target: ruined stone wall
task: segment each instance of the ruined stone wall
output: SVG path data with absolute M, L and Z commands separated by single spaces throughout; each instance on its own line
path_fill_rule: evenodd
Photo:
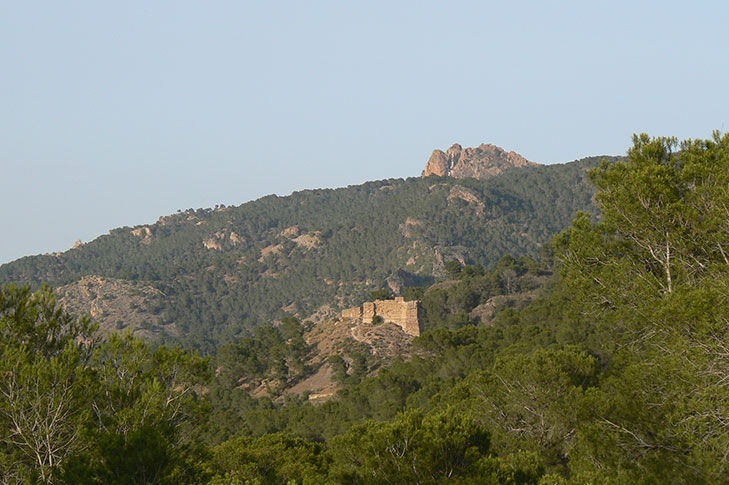
M 363 319 L 366 319 L 371 320 L 376 315 L 375 310 L 375 304 L 372 302 L 367 302 L 363 304 L 362 309 L 362 315 Z
M 382 317 L 383 321 L 393 323 L 401 327 L 407 333 L 414 336 L 419 336 L 422 331 L 422 313 L 419 301 L 405 301 L 403 297 L 398 297 L 394 300 L 376 300 L 373 302 L 366 302 L 362 306 L 343 310 L 342 317 L 352 319 L 360 319 L 363 321 L 369 321 L 376 316 Z
M 405 302 L 406 308 L 404 314 L 403 320 L 400 324 L 405 332 L 411 335 L 418 336 L 422 333 L 423 327 L 421 306 L 419 301 L 411 301 Z
M 362 308 L 360 307 L 356 307 L 352 308 L 346 309 L 342 311 L 342 316 L 343 318 L 352 319 L 357 319 L 362 318 Z
M 407 303 L 401 297 L 395 300 L 376 300 L 374 303 L 375 314 L 380 317 L 386 322 L 394 323 L 404 328 L 405 328 L 404 324 L 408 318 L 408 315 L 412 310 Z

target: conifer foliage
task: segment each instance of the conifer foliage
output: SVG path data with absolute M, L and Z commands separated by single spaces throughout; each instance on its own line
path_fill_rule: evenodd
M 76 318 L 66 313 L 57 303 L 53 292 L 46 287 L 33 294 L 29 289 L 9 285 L 0 289 L 0 482 L 5 483 L 176 483 L 167 480 L 184 467 L 187 449 L 182 431 L 184 424 L 192 421 L 196 408 L 196 383 L 205 376 L 206 361 L 194 355 L 162 347 L 154 351 L 137 338 L 112 335 L 102 343 L 95 337 L 95 327 L 87 317 Z
M 328 359 L 341 385 L 336 398 L 315 406 L 304 396 L 254 397 L 241 382 L 241 374 L 257 382 L 276 376 L 281 382 L 306 374 L 307 346 L 300 323 L 292 318 L 219 349 L 214 375 L 205 359 L 179 349 L 153 348 L 127 335 L 98 340 L 90 319 L 72 317 L 59 307 L 51 290 L 0 286 L 0 476 L 2 483 L 170 483 L 251 484 L 398 483 L 548 484 L 729 483 L 729 135 L 716 134 L 708 141 L 636 136 L 627 159 L 604 163 L 589 173 L 597 189 L 600 216 L 580 213 L 570 228 L 542 248 L 542 260 L 504 255 L 488 267 L 455 261 L 443 266 L 450 280 L 403 290 L 404 296 L 423 300 L 427 332 L 414 340 L 411 355 L 367 375 L 368 355 L 350 373 L 341 355 Z
M 679 143 L 673 138 L 651 138 L 646 135 L 636 136 L 627 161 L 601 167 L 593 172 L 603 217 L 596 223 L 584 214 L 556 241 L 563 261 L 562 276 L 576 305 L 594 327 L 603 344 L 598 350 L 611 369 L 599 389 L 591 423 L 585 425 L 575 468 L 591 475 L 607 469 L 626 480 L 651 480 L 690 483 L 725 481 L 729 472 L 729 430 L 726 418 L 729 414 L 729 394 L 726 387 L 729 340 L 729 258 L 729 136 L 716 133 L 711 140 L 690 140 Z

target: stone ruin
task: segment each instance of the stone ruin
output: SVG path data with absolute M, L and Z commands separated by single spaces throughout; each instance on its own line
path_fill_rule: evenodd
M 423 328 L 422 319 L 422 308 L 419 301 L 405 301 L 403 297 L 397 297 L 393 300 L 376 300 L 373 302 L 365 302 L 362 306 L 346 309 L 342 311 L 342 317 L 346 319 L 352 319 L 362 321 L 370 321 L 377 316 L 381 317 L 384 322 L 394 323 L 399 326 L 409 335 L 418 336 L 422 333 Z

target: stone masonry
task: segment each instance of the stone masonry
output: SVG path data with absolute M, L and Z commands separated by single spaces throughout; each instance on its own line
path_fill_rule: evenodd
M 376 316 L 382 317 L 383 321 L 393 323 L 399 326 L 407 333 L 414 336 L 419 336 L 422 331 L 422 309 L 419 301 L 405 301 L 403 297 L 396 297 L 395 300 L 376 300 L 373 302 L 365 302 L 362 306 L 346 309 L 342 311 L 342 317 L 346 319 L 356 319 L 362 321 L 370 321 Z

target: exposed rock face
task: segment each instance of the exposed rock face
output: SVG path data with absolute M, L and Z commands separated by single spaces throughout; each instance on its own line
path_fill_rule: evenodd
M 222 251 L 223 247 L 222 245 L 222 241 L 224 238 L 224 234 L 216 233 L 215 235 L 208 238 L 203 241 L 203 244 L 206 249 Z
M 246 241 L 245 237 L 241 236 L 234 232 L 232 232 L 228 236 L 225 232 L 221 231 L 203 240 L 203 244 L 206 249 L 221 251 L 224 249 L 224 243 L 227 237 L 230 243 L 230 245 L 234 247 Z
M 341 356 L 349 366 L 353 360 L 349 349 L 353 348 L 351 343 L 360 343 L 355 348 L 365 348 L 368 353 L 377 357 L 376 361 L 381 363 L 374 368 L 370 368 L 370 372 L 376 372 L 380 365 L 388 365 L 398 358 L 409 359 L 414 336 L 404 332 L 401 326 L 389 322 L 374 323 L 361 318 L 362 307 L 352 309 L 358 317 L 341 319 L 335 318 L 336 312 L 328 313 L 333 309 L 327 305 L 326 316 L 303 335 L 307 343 L 315 349 L 306 364 L 313 369 L 320 368 L 317 372 L 286 390 L 285 394 L 302 394 L 308 390 L 310 402 L 319 403 L 333 397 L 340 386 L 335 382 L 331 367 L 327 362 L 328 357 L 335 355 Z
M 145 237 L 150 236 L 150 238 L 152 234 L 150 229 L 148 226 L 145 226 L 132 230 L 132 234 L 137 237 Z
M 529 166 L 535 166 L 539 165 L 512 151 L 508 152 L 497 146 L 489 144 L 482 144 L 475 148 L 463 148 L 458 144 L 454 144 L 445 152 L 437 149 L 433 151 L 422 176 L 436 175 L 441 176 L 451 176 L 457 178 L 473 177 L 482 179 L 498 175 L 511 168 Z
M 237 246 L 237 245 L 245 242 L 245 238 L 241 236 L 234 232 L 231 232 L 229 238 L 230 241 L 233 246 Z
M 102 335 L 129 330 L 135 334 L 148 340 L 152 340 L 163 334 L 176 335 L 177 331 L 174 323 L 164 324 L 162 314 L 155 310 L 166 296 L 160 290 L 148 285 L 102 276 L 88 275 L 73 283 L 58 287 L 56 291 L 61 302 L 68 311 L 74 314 L 90 314 L 99 325 Z
M 454 185 L 451 189 L 447 199 L 449 202 L 455 199 L 459 199 L 463 200 L 473 207 L 477 214 L 483 214 L 485 209 L 485 205 L 473 191 L 459 185 Z
M 261 249 L 261 255 L 258 260 L 259 262 L 263 263 L 268 256 L 281 254 L 284 247 L 281 243 L 277 245 L 270 245 Z
M 453 160 L 449 159 L 447 155 L 442 151 L 438 149 L 435 149 L 432 154 L 426 166 L 423 176 L 436 175 L 441 176 L 445 176 L 449 175 L 451 169 L 454 164 Z M 458 146 L 460 149 L 460 145 L 454 145 L 454 147 Z
M 320 244 L 319 231 L 315 231 L 315 232 L 303 234 L 299 236 L 294 238 L 293 241 L 299 246 L 303 247 L 307 249 L 312 249 L 318 247 Z
M 152 234 L 151 229 L 147 225 L 142 227 L 138 228 L 131 231 L 133 235 L 141 239 L 141 243 L 146 244 L 150 244 L 152 239 Z
M 296 236 L 299 235 L 299 227 L 297 226 L 290 226 L 282 231 L 279 235 L 280 237 L 284 237 L 291 238 Z

